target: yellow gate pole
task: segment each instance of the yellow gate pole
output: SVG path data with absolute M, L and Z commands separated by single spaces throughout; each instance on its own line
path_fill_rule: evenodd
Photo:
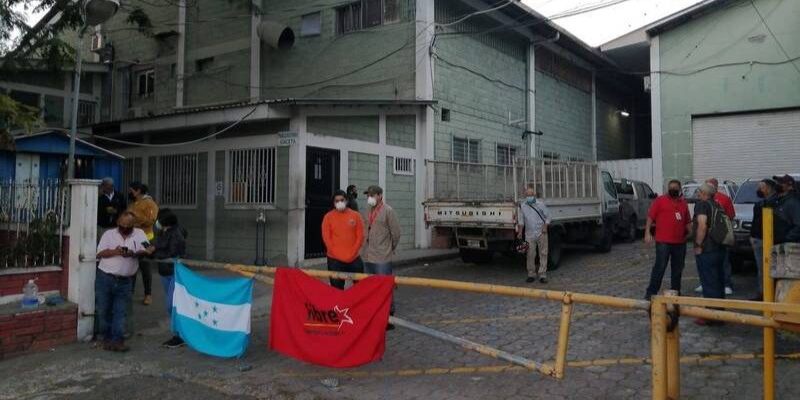
M 559 379 L 563 379 L 566 363 L 567 350 L 569 338 L 569 334 L 573 304 L 570 293 L 566 293 L 564 297 L 562 305 L 562 309 L 560 323 L 556 357 L 555 362 L 555 377 Z
M 660 300 L 661 296 L 653 296 L 651 300 L 651 346 L 652 368 L 652 396 L 653 400 L 667 400 L 667 366 L 666 345 L 665 341 L 667 324 L 667 320 L 666 305 Z
M 673 330 L 667 330 L 666 335 L 667 369 L 667 385 L 668 397 L 671 399 L 680 399 L 680 333 L 678 307 L 673 304 L 669 304 L 667 310 L 670 320 L 670 325 Z M 677 290 L 666 290 L 663 296 L 671 297 L 680 295 Z
M 763 302 L 774 302 L 775 298 L 775 289 L 773 280 L 770 273 L 774 229 L 773 228 L 773 209 L 764 206 L 762 213 L 763 251 L 762 250 L 763 266 Z M 764 338 L 764 400 L 774 400 L 775 396 L 775 329 L 770 327 L 765 327 L 763 336 Z M 763 317 L 772 319 L 773 312 L 765 309 Z

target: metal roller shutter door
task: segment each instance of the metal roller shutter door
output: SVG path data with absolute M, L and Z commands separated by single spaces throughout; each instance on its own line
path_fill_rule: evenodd
M 732 180 L 738 183 L 752 177 L 772 176 L 777 173 L 800 173 L 800 110 L 768 112 L 716 116 L 694 117 L 692 121 L 693 153 L 693 177 L 700 182 L 709 177 L 717 177 L 720 181 Z

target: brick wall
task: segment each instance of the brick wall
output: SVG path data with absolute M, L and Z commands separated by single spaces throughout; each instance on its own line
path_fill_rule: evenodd
M 76 341 L 77 323 L 77 304 L 67 303 L 60 306 L 41 308 L 29 311 L 24 311 L 16 307 L 0 309 L 0 359 L 5 359 L 29 351 L 37 351 L 49 349 L 59 345 L 70 343 Z
M 59 291 L 64 298 L 67 294 L 68 276 L 68 261 L 69 237 L 63 236 L 62 256 L 62 261 L 61 266 L 22 268 L 13 268 L 2 270 L 3 273 L 0 277 L 0 297 L 11 295 L 21 295 L 23 286 L 31 279 L 35 279 L 37 285 L 40 292 L 49 291 Z

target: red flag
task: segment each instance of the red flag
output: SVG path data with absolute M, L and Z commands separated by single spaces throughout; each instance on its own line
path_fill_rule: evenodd
M 285 355 L 316 365 L 339 368 L 355 367 L 381 359 L 385 349 L 385 331 L 388 320 L 394 285 L 394 276 L 373 276 L 363 280 L 345 291 L 337 289 L 307 275 L 300 269 L 278 268 L 276 275 L 271 309 L 269 347 Z

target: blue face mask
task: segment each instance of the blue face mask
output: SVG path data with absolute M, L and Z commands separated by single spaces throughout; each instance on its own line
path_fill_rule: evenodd
M 526 201 L 528 204 L 532 204 L 536 203 L 536 198 L 533 196 L 528 196 L 527 198 L 526 196 Z

